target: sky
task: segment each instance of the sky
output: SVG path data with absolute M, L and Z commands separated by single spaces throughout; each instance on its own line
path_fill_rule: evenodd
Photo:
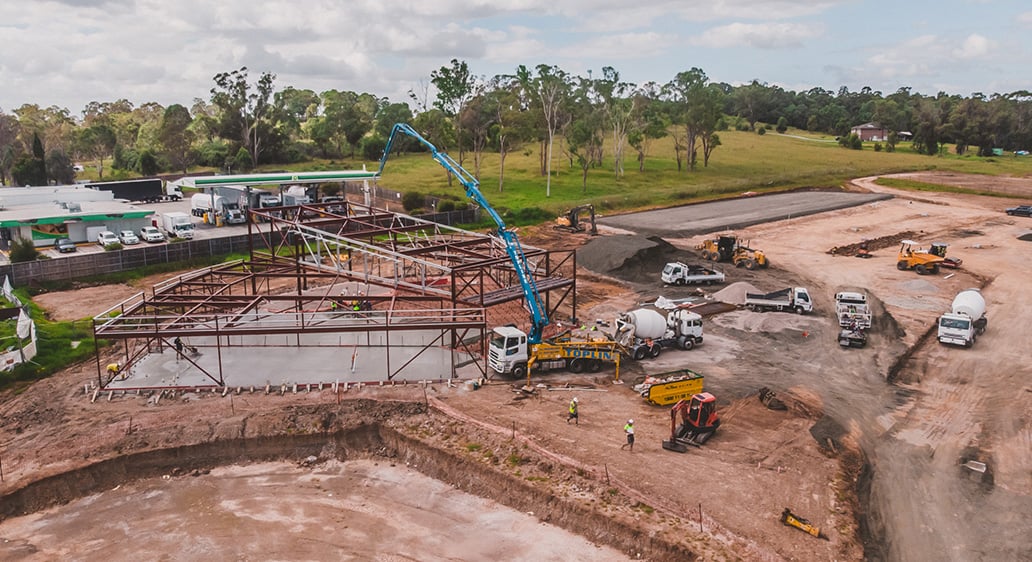
M 262 72 L 276 74 L 275 89 L 354 90 L 406 103 L 409 91 L 426 92 L 431 72 L 457 59 L 467 62 L 475 76 L 512 74 L 517 66 L 556 65 L 572 75 L 600 77 L 602 66 L 615 67 L 623 81 L 668 83 L 678 72 L 700 67 L 712 81 L 738 85 L 756 80 L 797 92 L 817 87 L 835 91 L 844 86 L 855 92 L 866 86 L 887 95 L 902 87 L 931 96 L 941 91 L 964 96 L 1032 90 L 1032 3 L 1015 0 L 878 0 L 282 0 L 25 0 L 0 2 L 0 110 L 8 112 L 25 104 L 63 107 L 78 117 L 87 103 L 126 99 L 138 106 L 147 102 L 191 106 L 195 98 L 209 99 L 214 75 L 247 66 L 253 84 Z

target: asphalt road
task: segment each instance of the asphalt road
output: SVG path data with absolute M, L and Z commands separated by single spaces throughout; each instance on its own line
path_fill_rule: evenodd
M 891 195 L 816 191 L 798 191 L 696 204 L 664 209 L 609 216 L 597 220 L 599 224 L 631 231 L 639 234 L 669 237 L 685 237 L 712 232 L 741 228 L 757 224 L 820 213 L 827 211 L 862 205 L 874 201 L 891 198 Z

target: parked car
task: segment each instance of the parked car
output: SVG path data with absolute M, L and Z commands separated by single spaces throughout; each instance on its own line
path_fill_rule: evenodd
M 165 237 L 163 233 L 155 227 L 151 226 L 145 226 L 140 229 L 140 238 L 149 243 L 165 242 Z
M 1014 216 L 1023 216 L 1028 217 L 1032 216 L 1032 205 L 1022 205 L 1020 206 L 1006 209 L 1006 214 Z
M 68 238 L 58 238 L 55 242 L 55 247 L 59 253 L 65 253 L 76 252 L 77 248 L 75 243 Z
M 99 233 L 97 243 L 102 247 L 106 247 L 112 244 L 118 244 L 120 243 L 119 239 L 113 232 L 109 231 L 104 231 Z
M 122 244 L 127 245 L 131 245 L 138 244 L 141 240 L 130 230 L 123 230 L 119 232 L 118 237 Z

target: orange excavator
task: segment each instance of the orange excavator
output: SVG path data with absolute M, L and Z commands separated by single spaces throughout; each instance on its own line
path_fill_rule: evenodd
M 687 445 L 699 447 L 705 443 L 715 432 L 720 424 L 719 416 L 716 409 L 716 397 L 707 392 L 694 394 L 689 400 L 680 400 L 671 410 L 671 435 L 670 440 L 662 442 L 662 447 L 668 450 L 683 453 L 687 452 Z M 679 414 L 681 418 L 681 425 L 677 424 Z

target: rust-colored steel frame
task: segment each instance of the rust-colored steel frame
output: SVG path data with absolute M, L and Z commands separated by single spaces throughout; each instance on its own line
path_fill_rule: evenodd
M 225 385 L 222 363 L 222 348 L 232 335 L 299 334 L 310 333 L 370 331 L 370 326 L 347 323 L 348 311 L 337 312 L 331 317 L 320 317 L 336 296 L 315 288 L 342 283 L 358 283 L 366 287 L 362 299 L 372 305 L 372 310 L 355 313 L 383 315 L 383 324 L 372 331 L 443 329 L 440 336 L 425 347 L 445 345 L 483 359 L 476 363 L 482 374 L 487 374 L 485 346 L 488 308 L 523 301 L 524 295 L 501 240 L 488 235 L 466 231 L 359 204 L 348 202 L 250 210 L 249 215 L 250 259 L 197 270 L 155 286 L 150 295 L 141 292 L 94 318 L 94 340 L 121 340 L 124 344 L 124 362 L 105 376 L 97 353 L 98 382 L 103 389 L 148 353 L 169 346 L 176 337 L 213 336 L 218 357 L 218 372 L 208 372 L 187 357 L 217 388 Z M 576 267 L 574 251 L 555 252 L 524 246 L 524 252 L 551 317 L 567 302 L 576 317 Z M 391 370 L 388 357 L 388 380 L 405 366 Z M 257 314 L 264 322 L 253 322 Z

